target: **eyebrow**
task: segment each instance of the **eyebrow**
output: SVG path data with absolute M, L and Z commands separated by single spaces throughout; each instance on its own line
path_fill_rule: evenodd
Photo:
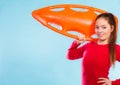
M 101 25 L 102 27 L 107 25 Z M 99 25 L 94 25 L 97 26 Z

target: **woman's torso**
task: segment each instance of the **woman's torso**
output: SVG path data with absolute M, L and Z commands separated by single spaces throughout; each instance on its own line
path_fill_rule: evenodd
M 93 42 L 92 42 L 88 44 L 87 45 L 83 55 L 82 66 L 82 78 L 83 76 L 82 81 L 83 84 L 81 85 L 102 85 L 97 83 L 99 77 L 109 78 L 108 77 L 110 66 L 110 62 L 109 55 L 108 44 L 102 45 L 98 45 L 97 43 Z

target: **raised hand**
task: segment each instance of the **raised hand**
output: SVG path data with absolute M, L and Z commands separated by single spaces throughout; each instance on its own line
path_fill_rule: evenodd
M 85 35 L 81 33 L 79 34 L 78 35 L 78 40 L 76 40 L 77 44 L 80 44 L 86 41 Z

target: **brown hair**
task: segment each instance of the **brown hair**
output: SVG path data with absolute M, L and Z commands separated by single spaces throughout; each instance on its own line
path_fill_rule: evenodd
M 112 31 L 108 42 L 109 46 L 110 62 L 111 66 L 113 64 L 114 65 L 116 59 L 115 46 L 117 38 L 117 28 L 115 18 L 113 14 L 111 13 L 104 13 L 99 15 L 98 15 L 96 19 L 96 20 L 100 18 L 103 18 L 107 20 L 111 27 L 112 29 L 113 27 L 113 31 Z

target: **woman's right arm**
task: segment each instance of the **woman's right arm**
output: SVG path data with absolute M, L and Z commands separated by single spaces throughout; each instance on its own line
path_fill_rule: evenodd
M 67 54 L 67 58 L 70 60 L 73 60 L 81 58 L 83 55 L 84 47 L 86 46 L 82 46 L 78 48 L 78 47 L 81 43 L 85 42 L 85 35 L 83 34 L 78 34 L 78 40 L 74 40 L 73 42 L 68 50 Z
M 80 46 L 79 48 L 77 47 L 81 44 L 76 42 L 78 41 L 74 40 L 67 52 L 67 59 L 72 60 L 78 59 L 82 57 L 85 49 L 86 47 L 86 45 Z

